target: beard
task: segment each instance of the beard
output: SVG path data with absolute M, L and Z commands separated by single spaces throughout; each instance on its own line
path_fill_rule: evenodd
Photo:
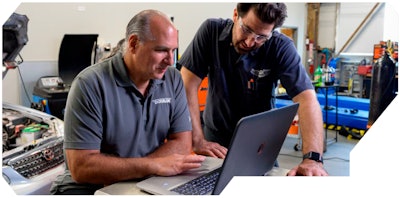
M 235 49 L 237 53 L 242 54 L 246 54 L 254 50 L 258 47 L 257 44 L 255 44 L 251 47 L 246 47 L 245 43 L 243 42 L 245 41 L 241 41 L 237 43 L 234 46 Z

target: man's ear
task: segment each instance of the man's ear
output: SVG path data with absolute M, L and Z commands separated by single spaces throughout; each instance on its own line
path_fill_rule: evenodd
M 139 40 L 140 41 L 137 35 L 132 35 L 129 37 L 128 46 L 129 44 L 128 49 L 131 50 L 135 51 L 137 48 L 139 44 Z
M 238 13 L 236 8 L 235 7 L 233 14 L 233 18 L 232 19 L 235 23 L 238 18 Z

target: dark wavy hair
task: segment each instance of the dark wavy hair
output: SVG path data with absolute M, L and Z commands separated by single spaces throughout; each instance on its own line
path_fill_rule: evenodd
M 253 9 L 255 14 L 256 14 L 261 21 L 265 23 L 274 24 L 274 29 L 282 26 L 284 22 L 287 17 L 287 8 L 285 4 L 283 3 L 238 3 L 237 6 L 238 15 L 241 17 L 245 16 L 250 10 L 251 9 Z

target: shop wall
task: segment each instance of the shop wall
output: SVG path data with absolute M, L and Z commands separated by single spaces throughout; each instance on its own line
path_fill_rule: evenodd
M 59 48 L 64 34 L 99 34 L 98 41 L 100 45 L 110 42 L 113 47 L 124 36 L 126 25 L 133 15 L 144 9 L 157 9 L 175 18 L 174 22 L 179 31 L 179 55 L 185 50 L 201 23 L 207 18 L 213 17 L 228 18 L 232 18 L 236 3 L 202 3 L 197 2 L 193 3 L 22 3 L 16 8 L 15 12 L 27 15 L 29 19 L 28 28 L 28 34 L 29 40 L 26 46 L 22 49 L 21 54 L 24 60 L 20 67 L 21 74 L 23 78 L 23 83 L 20 79 L 16 70 L 11 70 L 3 80 L 3 100 L 9 102 L 30 106 L 30 100 L 34 85 L 41 76 L 52 75 L 58 76 L 58 68 L 57 63 Z M 303 51 L 304 37 L 305 3 L 287 3 L 289 16 L 285 24 L 292 27 L 298 27 L 298 50 L 301 55 Z M 26 87 L 26 94 L 22 83 Z

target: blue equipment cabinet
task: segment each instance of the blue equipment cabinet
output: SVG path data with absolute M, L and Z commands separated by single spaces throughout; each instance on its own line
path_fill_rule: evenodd
M 54 76 L 47 76 L 45 77 L 41 77 L 34 88 L 33 95 L 33 101 L 32 108 L 40 110 L 57 117 L 63 120 L 64 118 L 64 114 L 67 97 L 69 90 L 69 86 L 65 85 L 60 77 Z

